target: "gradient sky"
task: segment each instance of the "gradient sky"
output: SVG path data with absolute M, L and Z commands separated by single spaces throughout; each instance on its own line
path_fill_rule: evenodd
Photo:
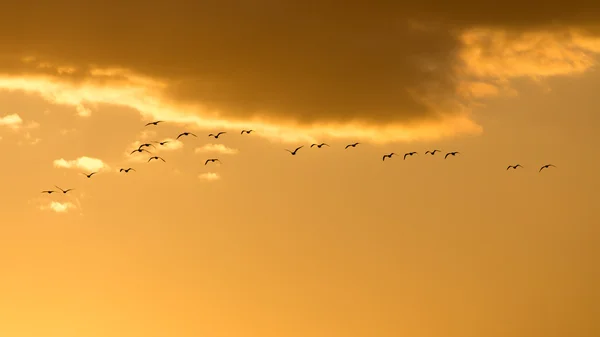
M 600 10 L 592 1 L 577 0 L 558 5 L 539 2 L 505 1 L 501 7 L 474 1 L 420 1 L 416 4 L 248 1 L 169 2 L 105 1 L 17 2 L 0 12 L 0 153 L 0 180 L 5 191 L 0 196 L 0 336 L 15 337 L 398 337 L 597 337 L 600 333 L 600 238 L 598 205 L 600 74 L 596 70 L 600 48 Z M 185 130 L 198 134 L 154 151 L 167 161 L 146 163 L 149 154 L 128 155 L 142 142 L 172 139 Z M 420 155 L 381 161 L 383 153 L 411 151 Z M 461 153 L 455 157 L 423 155 L 433 148 Z M 55 186 L 76 189 L 66 195 L 39 193 Z M 309 148 L 311 142 L 327 142 L 331 147 Z M 305 145 L 294 157 L 283 150 Z M 152 128 L 143 125 L 156 119 L 167 121 Z M 208 137 L 209 132 L 228 131 L 218 139 Z M 220 158 L 222 164 L 203 164 L 207 158 Z M 255 129 L 251 135 L 239 135 L 242 128 Z M 363 144 L 344 151 L 344 145 L 355 142 Z M 524 169 L 506 171 L 513 164 L 522 164 Z M 89 180 L 81 173 L 100 172 Z M 557 165 L 539 173 L 542 164 Z M 118 173 L 129 166 L 138 172 Z

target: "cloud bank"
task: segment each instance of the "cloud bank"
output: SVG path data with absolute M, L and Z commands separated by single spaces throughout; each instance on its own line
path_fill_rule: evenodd
M 427 0 L 410 3 L 321 1 L 317 2 L 255 0 L 192 2 L 180 0 L 147 2 L 85 1 L 66 0 L 47 8 L 19 2 L 0 14 L 0 37 L 8 50 L 0 55 L 0 88 L 37 92 L 53 102 L 73 105 L 80 115 L 89 115 L 93 106 L 98 103 L 121 104 L 135 108 L 147 117 L 173 120 L 209 128 L 232 128 L 253 127 L 261 135 L 274 138 L 311 138 L 323 134 L 335 137 L 367 138 L 376 141 L 428 139 L 464 133 L 478 133 L 482 129 L 471 120 L 470 110 L 479 98 L 510 92 L 509 80 L 516 77 L 539 78 L 580 73 L 592 68 L 600 51 L 600 7 L 590 0 L 578 0 L 556 4 L 538 1 L 525 2 L 510 0 L 490 10 L 489 4 L 470 0 L 454 2 Z
M 204 153 L 212 153 L 231 154 L 236 154 L 240 151 L 236 150 L 238 149 L 230 148 L 222 144 L 207 144 L 200 147 L 199 147 L 195 149 L 195 153 L 199 154 Z

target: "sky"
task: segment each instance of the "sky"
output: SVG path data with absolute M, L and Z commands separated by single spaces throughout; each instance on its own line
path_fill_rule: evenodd
M 598 187 L 599 97 L 600 12 L 591 0 L 576 0 L 559 4 L 507 0 L 492 8 L 478 1 L 359 2 L 239 1 L 64 1 L 48 4 L 40 1 L 11 3 L 0 14 L 0 153 L 0 181 L 5 189 L 0 198 L 0 336 L 15 337 L 234 337 L 389 337 L 591 337 L 600 335 L 600 300 Z M 130 153 L 144 143 L 152 143 L 148 153 Z M 73 191 L 42 194 L 58 187 Z M 304 145 L 294 157 L 285 151 Z M 225 130 L 218 140 L 207 135 Z M 147 162 L 153 154 L 166 160 Z M 176 137 L 186 131 L 198 136 Z M 507 171 L 508 164 L 524 167 Z M 424 151 L 440 149 L 433 157 Z M 399 154 L 383 161 L 383 154 Z M 419 154 L 402 159 L 411 150 Z M 309 147 L 324 142 L 330 146 Z

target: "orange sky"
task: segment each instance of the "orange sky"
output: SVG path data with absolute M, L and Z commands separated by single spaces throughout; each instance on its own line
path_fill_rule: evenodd
M 107 2 L 18 7 L 0 13 L 0 38 L 7 43 L 0 54 L 0 177 L 5 193 L 0 194 L 0 336 L 15 337 L 231 337 L 390 337 L 591 337 L 600 334 L 599 214 L 596 210 L 599 161 L 597 157 L 600 74 L 595 70 L 600 50 L 596 12 L 584 11 L 587 1 L 570 2 L 571 10 L 548 4 L 542 12 L 524 10 L 511 15 L 518 3 L 511 1 L 494 13 L 468 0 L 459 1 L 465 10 L 427 0 L 400 10 L 388 4 L 348 5 L 343 12 L 331 1 L 312 8 L 262 1 L 195 5 L 175 1 L 113 7 Z M 147 163 L 148 154 L 129 155 L 140 143 L 174 138 L 184 130 L 197 134 L 154 151 L 167 161 Z M 75 189 L 65 195 L 39 193 L 55 186 Z M 412 152 L 419 155 L 382 161 L 382 154 Z M 283 150 L 305 145 L 294 157 Z M 326 142 L 332 147 L 310 148 L 311 142 Z M 156 118 L 167 122 L 153 127 L 143 126 Z M 222 130 L 228 133 L 214 140 L 207 134 Z M 423 152 L 436 148 L 444 153 L 426 157 Z M 207 158 L 219 158 L 223 164 L 203 164 Z M 250 135 L 239 135 L 242 127 L 256 130 Z M 521 163 L 523 169 L 506 171 L 507 166 Z M 460 151 L 456 157 L 442 158 L 448 151 Z M 345 151 L 344 145 L 355 142 L 363 143 Z M 99 170 L 90 180 L 81 174 Z M 557 165 L 539 173 L 542 164 Z M 129 166 L 138 172 L 118 173 Z

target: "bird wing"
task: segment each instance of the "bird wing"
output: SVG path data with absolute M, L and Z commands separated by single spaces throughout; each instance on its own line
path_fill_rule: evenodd
M 64 190 L 59 187 L 55 185 L 55 187 L 64 192 Z
M 403 159 L 405 160 L 407 155 L 409 155 L 407 152 L 405 155 L 404 153 L 404 158 Z
M 385 158 L 389 156 L 387 155 L 383 155 L 382 160 L 385 161 Z
M 225 134 L 227 132 L 220 132 L 216 135 L 218 136 L 222 134 Z
M 302 148 L 304 146 L 299 146 L 301 147 L 296 148 L 294 152 L 295 152 Z
M 246 130 L 242 130 L 240 134 L 243 134 L 245 131 Z
M 284 150 L 291 153 L 293 152 L 287 149 Z
M 317 145 L 318 144 L 311 144 L 311 148 Z
M 346 149 L 352 145 L 346 145 L 345 148 Z
M 164 162 L 167 162 L 161 157 L 157 157 L 160 159 Z
M 151 123 L 148 123 L 144 126 L 148 126 L 153 124 L 153 122 L 149 122 Z
M 198 137 L 194 134 L 192 133 L 188 133 L 191 135 L 195 137 Z
M 149 158 L 148 162 L 150 162 L 153 158 L 154 160 L 154 157 L 150 157 L 152 158 Z
M 185 134 L 181 134 L 175 139 L 178 139 Z
M 447 153 L 444 158 L 446 159 L 450 154 L 451 153 Z
M 331 146 L 325 143 L 321 144 L 329 147 Z

